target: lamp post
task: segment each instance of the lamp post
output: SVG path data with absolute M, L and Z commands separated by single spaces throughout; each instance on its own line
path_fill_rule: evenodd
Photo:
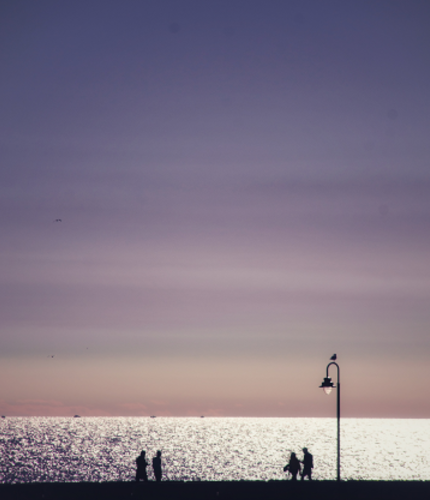
M 340 373 L 339 366 L 336 362 L 332 361 L 327 365 L 326 370 L 326 376 L 321 384 L 320 388 L 322 388 L 327 395 L 330 394 L 333 388 L 337 388 L 337 481 L 340 481 Z M 335 365 L 337 369 L 337 385 L 335 386 L 329 376 L 329 368 L 331 365 Z

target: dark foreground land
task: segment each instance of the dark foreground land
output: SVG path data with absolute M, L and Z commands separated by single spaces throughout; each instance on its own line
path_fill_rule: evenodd
M 253 481 L 209 482 L 153 482 L 136 484 L 131 482 L 85 483 L 60 483 L 0 484 L 0 500 L 31 500 L 35 499 L 46 500 L 115 500 L 119 499 L 176 500 L 279 500 L 330 500 L 430 500 L 430 481 L 347 481 L 338 483 L 334 481 L 293 482 L 287 481 L 271 481 L 267 482 Z

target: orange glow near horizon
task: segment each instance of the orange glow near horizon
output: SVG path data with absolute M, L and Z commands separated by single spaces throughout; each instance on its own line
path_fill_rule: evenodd
M 318 388 L 325 373 L 325 364 L 313 359 L 307 363 L 296 360 L 268 359 L 189 359 L 162 358 L 154 360 L 124 359 L 89 359 L 84 362 L 75 359 L 59 360 L 47 367 L 45 361 L 3 360 L 0 375 L 1 379 L 10 381 L 2 391 L 4 395 L 0 403 L 3 413 L 12 416 L 69 416 L 75 414 L 84 416 L 194 416 L 332 417 L 335 410 L 335 391 L 328 397 Z M 363 373 L 356 373 L 362 366 L 352 359 L 341 373 L 342 417 L 406 418 L 426 418 L 429 413 L 429 402 L 424 398 L 426 362 L 404 363 L 401 371 L 390 362 L 368 365 Z M 422 380 L 422 387 L 415 382 Z M 399 389 L 403 394 L 399 400 Z M 394 386 L 393 379 L 399 380 Z

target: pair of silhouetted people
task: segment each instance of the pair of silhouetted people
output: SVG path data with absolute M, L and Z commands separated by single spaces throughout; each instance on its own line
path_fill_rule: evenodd
M 301 474 L 301 480 L 304 480 L 305 477 L 308 476 L 309 480 L 312 480 L 313 456 L 309 453 L 307 448 L 303 448 L 304 456 L 303 461 L 299 461 L 294 452 L 291 453 L 289 463 L 283 468 L 284 472 L 288 471 L 291 475 L 291 480 L 297 480 L 297 475 L 301 470 L 301 462 L 303 465 L 303 470 Z
M 146 460 L 146 452 L 143 450 L 140 455 L 136 460 L 137 469 L 136 472 L 136 481 L 139 481 L 141 478 L 144 482 L 148 481 L 147 471 L 147 467 L 149 464 Z M 152 460 L 153 469 L 155 477 L 157 482 L 160 482 L 162 477 L 161 456 L 161 451 L 157 451 L 156 456 Z

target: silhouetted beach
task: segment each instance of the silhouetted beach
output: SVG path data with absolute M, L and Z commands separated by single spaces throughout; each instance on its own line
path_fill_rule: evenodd
M 196 499 L 233 500 L 267 499 L 334 500 L 396 500 L 414 498 L 414 500 L 428 500 L 430 496 L 430 481 L 347 481 L 339 483 L 335 481 L 292 482 L 274 480 L 266 482 L 262 481 L 188 482 L 165 481 L 160 483 L 152 482 L 145 483 L 123 482 L 85 483 L 57 483 L 5 484 L 0 485 L 0 499 L 5 500 L 66 500 L 70 499 L 89 500 L 139 498 L 150 500 L 192 500 Z

